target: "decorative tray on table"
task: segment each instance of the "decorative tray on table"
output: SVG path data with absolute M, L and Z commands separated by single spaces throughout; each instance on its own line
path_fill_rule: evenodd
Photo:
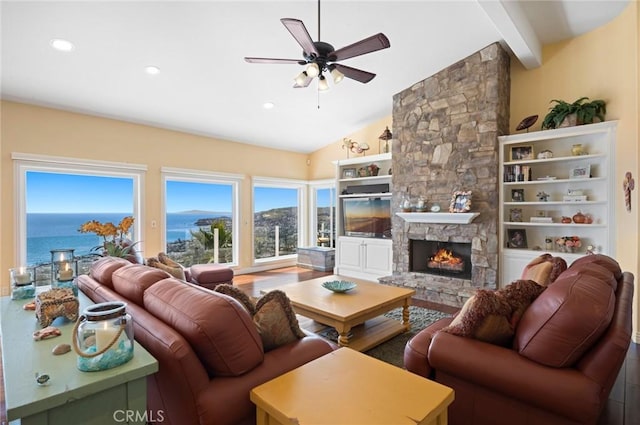
M 354 288 L 358 285 L 356 283 L 347 281 L 340 281 L 336 280 L 334 281 L 327 281 L 322 283 L 323 287 L 334 292 L 341 293 L 346 292 Z

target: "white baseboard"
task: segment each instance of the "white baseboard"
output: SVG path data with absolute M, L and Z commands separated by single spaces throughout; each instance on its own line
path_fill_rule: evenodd
M 633 336 L 632 334 L 632 342 L 637 343 L 635 344 L 640 344 L 640 332 L 636 332 Z
M 295 266 L 297 263 L 297 259 L 286 259 L 288 260 L 283 260 L 271 262 L 267 264 L 260 264 L 242 268 L 234 269 L 234 274 L 237 275 L 245 274 L 254 273 L 276 269 L 278 268 Z

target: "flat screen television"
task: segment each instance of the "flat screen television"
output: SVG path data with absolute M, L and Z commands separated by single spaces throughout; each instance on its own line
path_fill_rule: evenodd
M 378 198 L 358 197 L 356 198 L 342 198 L 342 220 L 344 235 L 351 236 L 386 238 L 391 238 L 391 198 Z

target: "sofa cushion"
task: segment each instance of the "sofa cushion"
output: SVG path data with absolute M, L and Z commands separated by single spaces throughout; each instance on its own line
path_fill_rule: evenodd
M 99 259 L 92 263 L 89 272 L 90 277 L 110 288 L 113 289 L 112 276 L 113 273 L 120 268 L 132 264 L 132 263 L 125 259 L 117 257 L 106 256 Z
M 144 294 L 144 307 L 151 313 L 180 332 L 193 348 L 210 376 L 239 376 L 253 369 L 263 362 L 264 356 L 262 343 L 249 314 L 238 302 L 231 297 L 202 288 L 192 284 L 182 282 L 174 278 L 170 278 L 161 281 L 146 290 Z
M 532 280 L 540 285 L 545 286 L 555 281 L 559 275 L 567 269 L 567 264 L 565 260 L 560 257 L 554 257 L 550 254 L 546 253 L 535 258 L 524 268 L 521 279 L 526 280 Z
M 455 316 L 450 325 L 441 330 L 445 332 L 464 337 L 474 338 L 483 341 L 501 345 L 505 345 L 509 344 L 513 335 L 513 329 L 510 323 L 511 308 L 505 299 L 494 291 L 481 289 L 466 301 L 459 313 Z
M 514 347 L 520 354 L 536 362 L 553 367 L 567 367 L 573 365 L 592 345 L 608 327 L 614 311 L 615 293 L 609 283 L 595 276 L 590 275 L 586 269 L 581 273 L 569 273 L 570 268 L 543 292 L 529 307 L 525 312 L 515 334 Z
M 597 254 L 589 255 L 583 256 L 575 260 L 571 265 L 569 269 L 573 269 L 580 268 L 594 264 L 604 267 L 611 272 L 616 280 L 620 280 L 622 276 L 622 271 L 620 267 L 619 263 L 612 258 L 605 255 Z
M 180 265 L 176 266 L 172 266 L 164 264 L 158 258 L 153 257 L 146 259 L 146 265 L 162 270 L 168 273 L 172 276 L 180 280 L 186 281 L 184 268 Z
M 112 275 L 112 278 L 114 290 L 131 301 L 139 305 L 143 305 L 143 294 L 145 290 L 157 282 L 170 276 L 167 272 L 147 266 L 138 264 L 132 264 L 116 270 Z
M 265 352 L 305 337 L 305 333 L 300 329 L 298 321 L 288 298 L 285 293 L 279 290 L 273 290 L 264 295 L 256 304 L 255 313 L 253 319 L 262 340 Z

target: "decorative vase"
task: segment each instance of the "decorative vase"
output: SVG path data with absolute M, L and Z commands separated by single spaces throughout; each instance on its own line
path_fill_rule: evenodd
M 561 222 L 567 224 L 567 223 L 571 223 L 572 222 L 572 218 L 571 217 L 563 216 L 562 217 Z
M 576 112 L 571 114 L 567 115 L 560 124 L 559 127 L 567 127 L 576 126 L 577 124 L 577 116 Z
M 585 223 L 586 221 L 586 216 L 579 211 L 572 217 L 574 223 L 581 224 Z

